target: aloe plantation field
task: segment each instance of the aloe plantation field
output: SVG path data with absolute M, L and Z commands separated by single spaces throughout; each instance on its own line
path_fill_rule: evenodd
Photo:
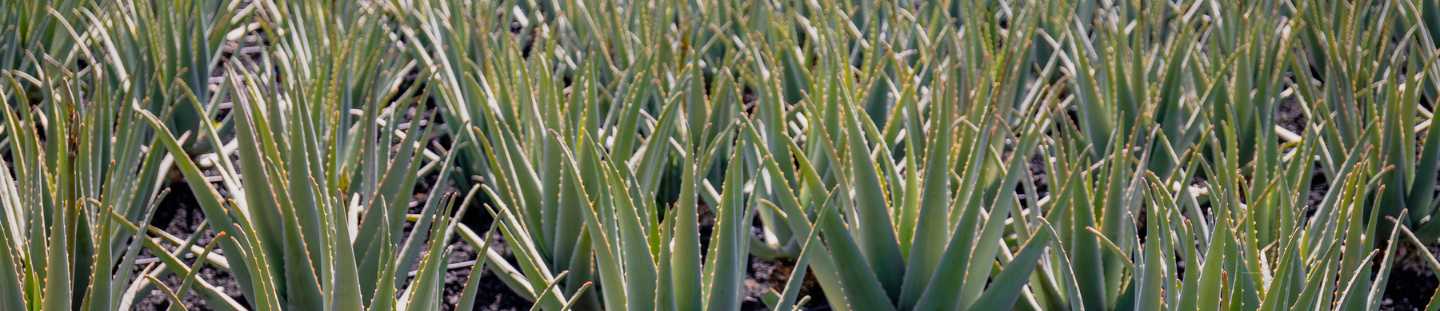
M 1440 209 L 1440 132 L 1434 123 L 1440 91 L 1440 1 L 1423 0 L 0 0 L 0 310 L 843 310 L 1440 310 Z

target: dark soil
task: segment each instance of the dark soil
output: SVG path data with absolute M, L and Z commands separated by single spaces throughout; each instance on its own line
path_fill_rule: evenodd
M 182 184 L 177 184 L 170 187 L 170 192 L 161 203 L 152 219 L 152 226 L 163 228 L 164 231 L 182 239 L 187 239 L 196 234 L 201 234 L 196 240 L 195 246 L 203 246 L 212 242 L 215 231 L 207 229 L 197 233 L 196 229 L 206 220 L 190 190 Z M 224 289 L 226 294 L 247 306 L 238 285 L 228 272 L 206 264 L 196 276 L 215 286 Z M 149 290 L 142 292 L 143 297 L 137 298 L 133 309 L 142 311 L 157 310 L 167 310 L 171 302 L 163 291 L 152 286 Z M 181 297 L 182 304 L 191 309 L 209 310 L 206 301 L 192 289 Z M 181 276 L 170 273 L 160 279 L 168 288 L 175 289 L 179 288 Z M 139 258 L 143 259 L 156 257 L 147 250 L 142 249 Z M 193 256 L 181 257 L 187 264 L 194 265 Z M 224 254 L 217 247 L 213 252 L 217 254 Z M 173 247 L 166 246 L 173 251 Z M 137 277 L 143 277 L 136 273 Z
M 1397 251 L 1396 255 L 1397 263 L 1386 286 L 1385 297 L 1382 301 L 1381 310 L 1421 310 L 1425 308 L 1431 295 L 1435 293 L 1440 282 L 1435 274 L 1424 262 L 1421 254 L 1417 252 L 1409 243 L 1404 243 Z M 1432 245 L 1426 250 L 1433 254 L 1440 253 L 1440 249 Z
M 483 270 L 477 291 L 475 306 L 475 310 L 528 310 L 533 306 L 531 302 L 513 293 L 489 268 Z M 465 286 L 471 275 L 473 266 L 452 267 L 445 275 L 444 302 L 442 310 L 454 310 L 460 299 Z M 450 263 L 473 262 L 481 257 L 470 244 L 457 240 L 450 244 L 453 250 L 450 256 Z
M 1308 123 L 1308 117 L 1305 116 L 1302 108 L 1299 102 L 1292 100 L 1283 100 L 1276 110 L 1274 118 L 1277 125 L 1296 134 L 1302 134 L 1306 128 Z
M 742 310 L 769 310 L 760 298 L 767 292 L 772 291 L 783 294 L 784 288 L 795 268 L 793 260 L 774 260 L 764 259 L 752 256 L 749 261 L 749 275 L 744 283 L 745 298 L 742 305 Z M 803 307 L 807 310 L 830 310 L 824 294 L 813 274 L 806 273 L 798 298 L 803 299 L 808 296 L 810 297 Z

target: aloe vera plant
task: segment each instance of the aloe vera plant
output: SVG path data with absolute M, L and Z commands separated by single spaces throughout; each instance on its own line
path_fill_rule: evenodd
M 1061 1 L 395 0 L 340 2 L 263 0 L 10 1 L 0 5 L 0 215 L 0 305 L 30 310 L 159 308 L 145 297 L 158 295 L 168 308 L 229 310 L 473 310 L 503 293 L 537 310 L 790 310 L 823 307 L 838 310 L 1337 310 L 1439 307 L 1434 295 L 1397 298 L 1398 278 L 1440 269 L 1429 249 L 1440 236 L 1434 217 L 1440 168 L 1440 131 L 1435 131 L 1437 6 L 1429 1 Z M 203 214 L 202 233 L 179 237 L 153 221 L 177 187 L 187 188 Z M 756 263 L 787 267 L 774 284 L 760 283 Z M 469 277 L 446 281 L 455 269 L 469 269 Z

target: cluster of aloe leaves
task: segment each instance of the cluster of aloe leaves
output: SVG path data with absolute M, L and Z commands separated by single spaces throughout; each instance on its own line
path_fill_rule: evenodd
M 1440 90 L 1440 3 L 1426 0 L 1162 0 L 321 0 L 23 0 L 0 2 L 0 288 L 0 310 L 131 310 L 158 294 L 172 310 L 473 310 L 485 296 L 483 274 L 538 310 L 708 310 L 828 308 L 834 310 L 1370 310 L 1388 308 L 1394 275 L 1440 272 L 1427 247 L 1439 243 L 1440 131 L 1431 130 Z M 189 237 L 167 232 L 154 215 L 176 204 L 199 206 L 205 221 Z M 772 289 L 745 285 L 755 261 L 792 267 Z M 469 269 L 461 284 L 445 282 L 448 270 Z M 1440 311 L 1434 295 L 1408 298 Z M 225 279 L 206 278 L 205 269 L 222 271 Z M 168 198 L 181 187 L 195 198 Z

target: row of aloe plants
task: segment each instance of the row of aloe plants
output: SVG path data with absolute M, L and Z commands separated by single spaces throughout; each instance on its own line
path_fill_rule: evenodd
M 1440 132 L 1430 130 L 1440 71 L 1434 68 L 1438 6 L 1428 1 L 907 1 L 380 0 L 351 2 L 256 0 L 7 1 L 0 12 L 0 96 L 5 110 L 0 187 L 0 304 L 31 310 L 128 310 L 156 292 L 180 310 L 191 295 L 220 310 L 474 310 L 486 273 L 538 309 L 678 310 L 797 309 L 823 305 L 838 310 L 1109 309 L 1381 309 L 1385 299 L 1401 260 L 1440 270 L 1425 248 L 1440 239 L 1435 214 Z M 216 238 L 176 237 L 151 222 L 171 186 L 189 188 Z M 755 259 L 796 266 L 784 285 L 756 294 L 744 285 Z M 457 242 L 478 250 L 457 300 L 443 297 Z M 226 271 L 242 294 L 233 297 L 198 272 L 206 268 Z M 474 212 L 489 215 L 488 225 L 457 221 Z M 1281 111 L 1299 111 L 1300 120 L 1280 118 Z

